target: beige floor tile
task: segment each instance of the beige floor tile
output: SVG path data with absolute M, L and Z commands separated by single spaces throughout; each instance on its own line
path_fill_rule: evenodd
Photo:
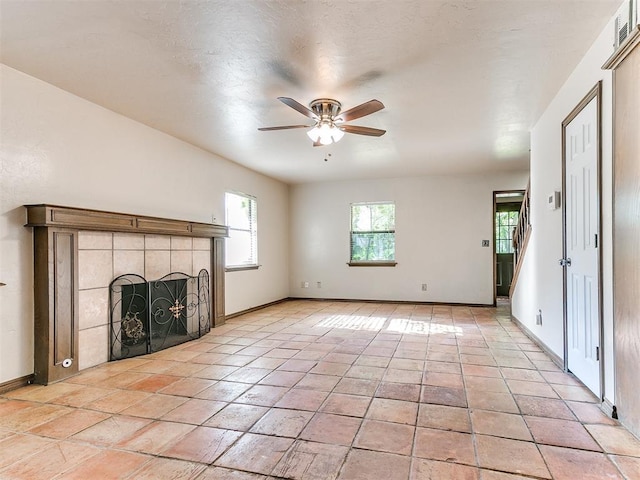
M 585 427 L 606 453 L 631 456 L 640 457 L 640 440 L 634 436 L 627 430 L 619 426 L 599 425 L 585 425 Z
M 14 463 L 0 473 L 0 478 L 7 479 L 42 480 L 49 480 L 55 476 L 60 472 L 64 472 L 73 468 L 85 460 L 101 452 L 97 447 L 89 445 L 72 442 L 61 441 L 53 444 L 26 459 Z
M 624 479 L 612 462 L 602 453 L 584 451 L 544 445 L 540 445 L 540 450 L 552 475 L 554 480 L 573 480 L 578 478 L 581 480 L 599 480 L 603 479 L 620 480 Z
M 480 480 L 479 469 L 471 466 L 418 458 L 413 458 L 410 480 L 437 480 L 441 479 L 462 480 Z
M 156 455 L 173 444 L 195 428 L 193 425 L 161 421 L 156 421 L 146 426 L 142 429 L 136 432 L 135 436 L 117 443 L 116 447 L 131 451 Z
M 184 403 L 169 412 L 161 418 L 165 421 L 170 421 L 200 425 L 206 421 L 228 404 L 224 402 L 200 399 L 189 399 Z
M 129 439 L 134 436 L 143 428 L 151 423 L 150 419 L 117 415 L 109 418 L 74 435 L 72 438 L 98 445 L 109 446 Z
M 380 452 L 352 449 L 349 454 L 338 479 L 341 480 L 370 480 L 374 479 L 397 480 L 406 480 L 410 472 L 410 457 Z
M 47 438 L 23 434 L 16 434 L 6 437 L 0 441 L 0 451 L 3 453 L 0 456 L 0 469 L 8 466 L 17 461 L 27 459 L 31 456 L 41 451 L 46 449 L 51 445 L 55 443 L 54 439 Z
M 464 408 L 432 404 L 420 404 L 417 422 L 417 426 L 471 433 L 471 424 L 468 409 Z
M 425 403 L 445 405 L 461 407 L 467 407 L 467 400 L 464 389 L 460 388 L 452 388 L 439 386 L 423 385 L 421 390 L 420 401 L 421 403 Z
M 421 387 L 419 384 L 398 383 L 386 382 L 381 382 L 378 387 L 375 393 L 375 397 L 390 399 L 407 401 L 412 402 L 419 402 Z
M 362 419 L 358 418 L 322 413 L 316 413 L 303 431 L 300 436 L 301 439 L 316 442 L 332 444 L 350 446 L 361 424 Z
M 559 399 L 553 399 L 541 397 L 518 395 L 513 395 L 523 415 L 570 420 L 576 420 L 576 418 L 565 402 Z
M 188 400 L 186 397 L 182 397 L 158 394 L 152 394 L 152 395 L 127 408 L 120 412 L 122 415 L 126 415 L 142 417 L 154 419 L 159 419 Z
M 248 433 L 242 437 L 224 454 L 215 461 L 215 465 L 229 468 L 243 470 L 268 475 L 276 466 L 293 442 L 293 439 L 260 435 L 256 434 Z
M 110 417 L 110 415 L 105 413 L 87 410 L 72 410 L 72 411 L 31 429 L 29 433 L 42 436 L 60 439 L 64 439 L 100 422 Z
M 139 480 L 160 480 L 189 479 L 195 479 L 199 474 L 205 470 L 206 466 L 200 463 L 189 462 L 180 460 L 156 457 L 152 457 L 143 467 L 133 473 L 130 477 Z
M 480 467 L 518 474 L 540 477 L 546 479 L 552 478 L 547 468 L 543 459 L 534 443 L 482 435 L 476 435 L 476 443 L 479 465 Z
M 566 404 L 577 418 L 583 423 L 594 424 L 602 424 L 616 426 L 620 424 L 616 421 L 608 416 L 600 409 L 598 404 L 571 401 L 567 401 Z
M 343 377 L 338 383 L 333 391 L 337 393 L 341 393 L 359 395 L 372 397 L 379 385 L 379 381 L 375 380 L 352 378 Z
M 162 456 L 202 463 L 211 464 L 221 455 L 243 434 L 235 431 L 206 427 L 196 427 L 196 428 L 161 452 Z
M 522 416 L 518 415 L 499 412 L 479 410 L 471 410 L 471 419 L 473 428 L 473 432 L 482 434 L 527 441 L 533 441 L 532 437 Z
M 196 394 L 195 397 L 203 399 L 230 402 L 234 400 L 251 388 L 252 384 L 232 382 L 220 381 Z
M 398 400 L 378 398 L 374 398 L 372 401 L 366 414 L 367 419 L 406 424 L 411 425 L 415 425 L 417 420 L 418 407 L 419 403 Z
M 250 430 L 253 433 L 296 438 L 314 415 L 313 412 L 298 410 L 272 408 L 259 420 L 253 426 Z
M 334 480 L 337 476 L 348 452 L 349 448 L 345 446 L 333 445 L 297 440 L 290 448 L 273 470 L 272 475 L 283 478 L 289 478 L 299 480 Z
M 120 390 L 115 393 L 108 395 L 86 405 L 85 408 L 96 410 L 108 413 L 118 413 L 152 395 L 151 393 L 136 391 Z
M 279 408 L 287 408 L 312 411 L 317 411 L 325 400 L 329 394 L 329 392 L 317 391 L 298 388 L 293 388 L 285 393 L 281 399 L 274 405 Z
M 469 403 L 469 407 L 474 409 L 489 410 L 516 414 L 520 413 L 518 407 L 511 394 L 505 393 L 474 391 L 467 391 L 467 398 Z
M 476 376 L 464 375 L 465 388 L 469 391 L 471 390 L 504 393 L 509 393 L 509 390 L 505 381 L 499 378 Z
M 99 453 L 78 464 L 76 467 L 72 468 L 60 477 L 56 477 L 62 480 L 113 479 L 120 478 L 124 478 L 132 472 L 136 470 L 149 461 L 151 457 L 141 454 L 130 452 L 115 450 L 104 450 Z
M 640 478 L 640 457 L 631 457 L 615 455 L 610 455 L 609 459 L 610 458 L 618 468 L 621 473 L 628 479 L 636 479 Z
M 365 420 L 362 425 L 354 442 L 354 446 L 360 448 L 404 455 L 411 455 L 413 443 L 415 427 L 409 425 L 371 420 Z
M 601 451 L 600 447 L 593 439 L 583 425 L 578 422 L 556 419 L 537 417 L 524 417 L 527 424 L 536 442 L 542 444 L 573 448 L 586 450 Z
M 331 393 L 325 401 L 320 410 L 325 413 L 331 413 L 341 415 L 360 417 L 364 416 L 370 404 L 370 397 L 336 393 Z
M 418 427 L 416 430 L 414 450 L 413 455 L 417 457 L 450 462 L 459 463 L 476 466 L 476 462 L 472 435 L 464 433 Z
M 270 409 L 267 407 L 238 404 L 229 404 L 224 408 L 209 419 L 204 425 L 207 426 L 240 431 L 247 432 L 259 418 L 261 418 Z

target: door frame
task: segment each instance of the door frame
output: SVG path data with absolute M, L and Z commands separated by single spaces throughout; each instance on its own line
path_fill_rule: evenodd
M 597 198 L 596 204 L 598 223 L 597 227 L 598 243 L 597 261 L 598 315 L 599 350 L 599 399 L 603 401 L 604 385 L 604 362 L 605 354 L 603 316 L 603 282 L 602 215 L 602 81 L 598 81 L 594 87 L 590 90 L 562 122 L 562 251 L 562 259 L 566 258 L 567 250 L 566 171 L 566 128 L 577 115 L 595 98 L 596 102 L 597 128 L 596 132 L 598 144 L 596 152 Z M 568 297 L 567 280 L 567 268 L 562 266 L 563 272 L 563 367 L 565 372 L 569 372 L 568 363 L 568 320 L 567 301 Z
M 501 190 L 493 191 L 492 228 L 492 237 L 491 242 L 493 246 L 493 256 L 492 254 L 493 262 L 493 307 L 497 306 L 497 266 L 496 268 L 497 258 L 496 231 L 496 225 L 497 197 L 502 194 L 519 193 L 524 196 L 527 190 L 521 189 L 511 189 L 509 190 Z M 515 262 L 514 264 L 514 270 L 515 268 Z

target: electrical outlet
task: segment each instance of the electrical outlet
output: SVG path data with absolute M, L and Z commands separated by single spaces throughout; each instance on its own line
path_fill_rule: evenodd
M 322 288 L 322 282 L 320 281 L 315 282 L 317 283 L 317 288 Z
M 542 313 L 540 309 L 536 315 L 536 325 L 542 325 Z
M 489 247 L 490 245 L 490 240 L 482 240 L 482 247 Z
M 427 284 L 425 283 L 424 282 L 421 286 L 421 290 L 424 292 L 428 291 L 427 290 Z
M 301 288 L 309 288 L 309 282 L 303 281 L 301 283 Z

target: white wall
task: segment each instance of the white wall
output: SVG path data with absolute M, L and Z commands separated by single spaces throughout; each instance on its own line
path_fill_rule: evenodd
M 290 213 L 291 229 L 290 286 L 293 297 L 368 299 L 493 304 L 493 248 L 482 248 L 482 239 L 493 239 L 493 190 L 525 189 L 529 172 L 507 174 L 444 176 L 303 184 L 291 187 Z M 394 201 L 396 206 L 396 267 L 349 267 L 349 237 L 350 203 L 368 201 Z M 309 288 L 300 288 L 303 281 L 309 281 Z M 420 291 L 423 283 L 427 283 L 427 292 Z M 319 280 L 323 287 L 316 287 Z
M 562 186 L 562 122 L 598 81 L 602 81 L 602 197 L 601 202 L 603 219 L 601 244 L 603 259 L 603 310 L 604 338 L 601 345 L 604 354 L 605 382 L 605 397 L 613 403 L 614 388 L 613 356 L 612 254 L 612 73 L 600 68 L 613 52 L 613 27 L 610 21 L 533 128 L 531 135 L 531 212 L 532 234 L 513 300 L 513 315 L 519 320 L 556 354 L 563 358 L 563 342 L 562 309 L 563 291 L 562 268 L 557 264 L 562 255 L 562 223 L 561 210 L 551 211 L 546 208 L 546 196 L 554 191 L 560 191 Z M 535 326 L 535 316 L 539 308 L 543 314 L 543 326 Z
M 32 231 L 23 226 L 26 220 L 23 204 L 46 203 L 205 222 L 224 223 L 224 190 L 229 189 L 246 192 L 258 198 L 261 225 L 273 225 L 259 230 L 259 254 L 262 268 L 255 271 L 227 274 L 227 314 L 288 296 L 288 186 L 209 153 L 47 84 L 3 65 L 0 69 L 1 78 L 0 221 L 0 281 L 8 284 L 0 289 L 0 383 L 33 373 L 33 289 Z

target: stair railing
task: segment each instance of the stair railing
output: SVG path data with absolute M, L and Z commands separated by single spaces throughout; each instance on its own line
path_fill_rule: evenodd
M 512 238 L 514 250 L 514 272 L 510 290 L 510 296 L 512 295 L 522 263 L 522 259 L 523 259 L 531 232 L 530 213 L 530 182 L 527 186 L 519 214 L 518 222 L 513 232 Z

